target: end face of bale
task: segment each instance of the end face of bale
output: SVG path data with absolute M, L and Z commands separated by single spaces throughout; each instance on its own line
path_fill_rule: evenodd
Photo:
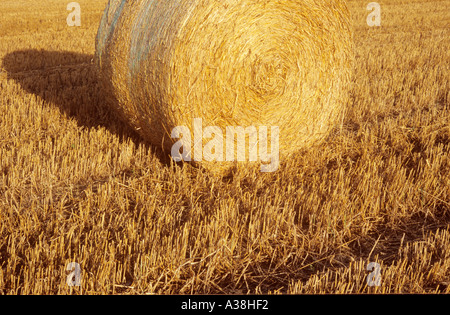
M 217 159 L 197 161 L 208 169 L 226 169 L 230 167 L 225 155 L 239 154 L 227 152 L 226 128 L 230 126 L 248 128 L 279 127 L 278 143 L 272 144 L 272 138 L 268 137 L 268 147 L 278 145 L 281 160 L 300 149 L 309 147 L 322 140 L 338 122 L 346 105 L 353 57 L 352 34 L 346 2 L 341 0 L 306 0 L 302 1 L 258 0 L 192 0 L 188 1 L 178 0 L 157 1 L 145 0 L 126 1 L 110 0 L 104 14 L 97 37 L 96 60 L 105 93 L 123 118 L 138 130 L 144 138 L 170 152 L 178 140 L 171 137 L 174 128 L 183 126 L 191 139 L 195 137 L 194 122 L 201 118 L 204 126 L 218 127 L 221 132 L 211 133 L 199 140 L 203 149 L 210 149 L 214 140 L 215 148 L 208 151 Z M 251 148 L 246 147 L 246 162 L 251 162 Z M 261 161 L 261 153 L 259 148 L 257 161 Z M 233 140 L 237 147 L 239 139 Z M 247 134 L 246 143 L 251 142 Z M 216 149 L 224 158 L 220 159 Z M 194 154 L 194 145 L 190 149 Z

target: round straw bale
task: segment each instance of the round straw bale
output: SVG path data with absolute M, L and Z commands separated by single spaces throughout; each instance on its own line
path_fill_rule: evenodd
M 222 141 L 224 161 L 227 152 L 233 148 L 226 146 L 226 126 L 261 127 L 279 126 L 279 153 L 282 160 L 299 149 L 308 147 L 323 139 L 341 118 L 346 104 L 353 56 L 352 35 L 346 1 L 342 0 L 134 0 L 110 0 L 101 21 L 96 41 L 96 62 L 106 99 L 113 104 L 123 118 L 137 130 L 144 139 L 169 151 L 177 140 L 171 137 L 172 130 L 180 125 L 188 127 L 194 140 L 194 119 L 202 119 L 202 127 L 216 126 L 222 129 Z M 231 166 L 232 162 L 211 161 L 204 149 L 202 165 L 220 173 Z M 203 148 L 212 138 L 201 138 Z M 215 147 L 212 153 L 221 152 L 221 148 Z M 246 147 L 246 157 L 248 161 L 250 150 Z M 272 138 L 268 135 L 269 148 Z

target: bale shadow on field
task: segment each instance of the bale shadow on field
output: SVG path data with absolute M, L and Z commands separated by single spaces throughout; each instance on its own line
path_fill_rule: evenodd
M 133 130 L 125 123 L 119 119 L 112 106 L 106 102 L 97 78 L 93 55 L 70 52 L 30 49 L 14 51 L 8 54 L 3 59 L 2 66 L 6 70 L 8 79 L 12 79 L 20 84 L 23 89 L 40 97 L 45 101 L 54 104 L 69 117 L 74 118 L 81 127 L 92 128 L 104 127 L 111 132 L 117 135 L 123 140 L 130 139 L 137 145 L 143 144 L 151 148 L 163 165 L 170 165 L 170 157 L 159 148 L 146 142 Z

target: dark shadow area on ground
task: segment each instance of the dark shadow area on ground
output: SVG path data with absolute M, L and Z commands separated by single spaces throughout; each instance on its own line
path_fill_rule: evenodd
M 106 102 L 104 95 L 97 79 L 97 75 L 93 59 L 93 55 L 70 52 L 51 51 L 31 49 L 11 52 L 4 57 L 2 65 L 7 72 L 8 79 L 12 79 L 19 83 L 23 89 L 40 97 L 46 101 L 54 104 L 69 117 L 74 118 L 80 126 L 91 128 L 104 127 L 109 131 L 117 135 L 123 140 L 129 138 L 137 145 L 143 144 L 151 148 L 163 165 L 170 165 L 170 157 L 159 148 L 146 142 L 124 122 L 118 118 L 111 105 Z

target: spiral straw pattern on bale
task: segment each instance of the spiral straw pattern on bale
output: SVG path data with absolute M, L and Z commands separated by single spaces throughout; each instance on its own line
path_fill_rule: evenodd
M 353 56 L 351 28 L 345 1 L 336 0 L 146 0 L 110 0 L 102 18 L 96 41 L 96 62 L 106 97 L 116 108 L 122 117 L 136 129 L 148 141 L 169 151 L 176 140 L 170 137 L 172 129 L 178 126 L 192 127 L 194 118 L 202 118 L 204 126 L 220 126 L 225 136 L 225 126 L 278 126 L 280 155 L 281 159 L 324 138 L 340 119 L 346 104 Z M 231 163 L 203 163 L 208 169 L 228 169 Z

